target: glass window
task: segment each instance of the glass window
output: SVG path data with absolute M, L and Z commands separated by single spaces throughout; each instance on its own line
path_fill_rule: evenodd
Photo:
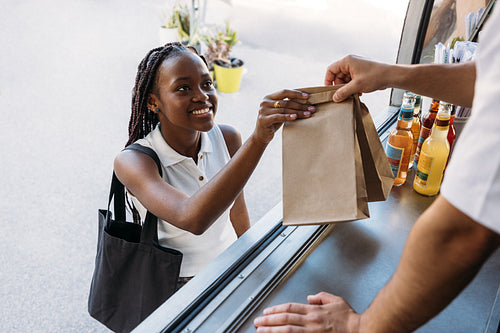
M 481 12 L 488 4 L 490 0 L 436 0 L 434 3 L 424 41 L 422 53 L 420 59 L 420 63 L 432 63 L 434 60 L 434 51 L 436 43 L 442 43 L 446 46 L 452 43 L 453 39 L 467 40 L 471 39 L 475 24 L 474 22 L 479 21 Z

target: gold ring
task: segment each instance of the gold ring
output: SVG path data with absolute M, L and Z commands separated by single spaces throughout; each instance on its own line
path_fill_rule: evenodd
M 280 101 L 275 101 L 274 106 L 274 108 L 279 109 L 280 107 Z

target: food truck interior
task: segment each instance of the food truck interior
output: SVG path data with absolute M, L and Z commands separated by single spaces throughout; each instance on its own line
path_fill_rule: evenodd
M 307 295 L 327 290 L 343 297 L 359 312 L 363 311 L 392 275 L 398 263 L 408 233 L 417 218 L 432 202 L 435 198 L 422 196 L 412 190 L 410 181 L 402 186 L 394 187 L 386 201 L 370 203 L 370 218 L 349 223 L 303 226 L 282 226 L 282 205 L 278 204 L 227 250 L 160 307 L 136 328 L 134 332 L 256 332 L 252 322 L 267 306 L 289 302 L 305 303 Z M 435 45 L 441 42 L 445 47 L 457 36 L 475 42 L 496 1 L 439 0 L 409 0 L 396 62 L 410 64 L 434 61 Z M 499 332 L 500 310 L 499 289 L 500 255 L 498 250 L 486 263 L 475 279 L 447 308 L 421 328 L 417 332 Z M 383 143 L 388 134 L 395 125 L 403 91 L 394 89 L 391 93 L 385 121 L 376 128 Z M 427 107 L 424 103 L 422 108 L 424 113 Z

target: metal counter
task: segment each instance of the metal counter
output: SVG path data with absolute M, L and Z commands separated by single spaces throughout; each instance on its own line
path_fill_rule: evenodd
M 368 204 L 372 216 L 368 219 L 334 225 L 294 227 L 285 227 L 280 224 L 282 206 L 278 205 L 226 251 L 136 328 L 135 332 L 255 332 L 252 321 L 267 306 L 289 302 L 307 303 L 306 296 L 321 291 L 327 291 L 343 297 L 359 312 L 363 312 L 395 271 L 408 234 L 416 219 L 432 202 L 434 198 L 425 197 L 413 192 L 410 181 L 402 186 L 393 189 L 387 201 Z M 487 262 L 473 281 L 446 309 L 416 332 L 497 332 L 498 322 L 498 308 L 492 312 L 499 284 L 500 251 L 496 251 Z M 408 179 L 414 179 L 411 172 Z

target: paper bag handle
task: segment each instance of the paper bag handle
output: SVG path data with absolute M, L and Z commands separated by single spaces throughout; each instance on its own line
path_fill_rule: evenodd
M 297 90 L 308 93 L 309 97 L 307 101 L 301 100 L 295 100 L 303 104 L 308 103 L 314 105 L 325 103 L 333 102 L 333 96 L 336 90 L 343 86 L 343 84 L 338 84 L 338 85 L 318 87 L 313 87 L 298 89 Z M 350 100 L 351 96 L 346 100 Z

